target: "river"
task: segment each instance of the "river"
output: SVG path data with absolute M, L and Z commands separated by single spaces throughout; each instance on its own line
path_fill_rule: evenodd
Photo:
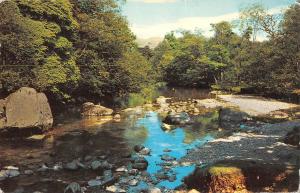
M 93 171 L 89 169 L 77 169 L 73 171 L 60 170 L 56 171 L 49 169 L 45 171 L 39 171 L 43 164 L 50 168 L 61 164 L 65 164 L 75 159 L 80 160 L 83 164 L 88 165 L 87 157 L 89 157 L 105 159 L 114 166 L 112 170 L 122 166 L 130 166 L 127 155 L 135 155 L 133 148 L 136 145 L 142 145 L 151 149 L 151 154 L 145 157 L 149 164 L 147 170 L 151 178 L 157 181 L 155 186 L 169 189 L 173 189 L 181 185 L 183 178 L 193 171 L 196 163 L 185 165 L 176 163 L 181 158 L 187 154 L 189 150 L 197 146 L 200 146 L 213 139 L 218 135 L 218 114 L 213 112 L 197 118 L 198 122 L 189 126 L 176 128 L 170 131 L 165 131 L 162 127 L 162 119 L 158 113 L 141 109 L 128 113 L 123 113 L 121 121 L 114 121 L 110 119 L 101 118 L 83 119 L 68 121 L 58 125 L 46 134 L 46 136 L 41 140 L 26 139 L 18 137 L 1 138 L 0 143 L 0 166 L 14 165 L 20 168 L 21 176 L 3 181 L 0 181 L 0 187 L 6 192 L 31 192 L 38 191 L 46 193 L 62 192 L 67 185 L 72 182 L 76 182 L 83 186 L 87 186 L 88 181 L 102 175 L 101 173 Z M 196 98 L 200 99 L 208 97 L 208 92 L 194 89 L 171 89 L 160 91 L 167 97 L 171 97 L 175 100 L 187 100 L 190 98 Z M 162 155 L 168 155 L 176 159 L 175 163 L 170 168 L 163 167 L 164 162 L 161 158 Z M 141 180 L 136 186 L 131 187 L 126 191 L 133 192 L 137 192 L 141 189 L 147 189 L 147 183 Z M 169 177 L 166 179 L 157 179 L 157 173 L 163 172 Z M 32 170 L 34 174 L 30 175 L 21 174 L 26 170 Z

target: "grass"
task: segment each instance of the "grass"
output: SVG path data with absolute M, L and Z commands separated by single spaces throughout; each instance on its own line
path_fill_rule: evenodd
M 241 169 L 236 167 L 224 166 L 213 166 L 209 168 L 209 173 L 214 176 L 217 176 L 227 174 L 231 174 L 242 173 Z

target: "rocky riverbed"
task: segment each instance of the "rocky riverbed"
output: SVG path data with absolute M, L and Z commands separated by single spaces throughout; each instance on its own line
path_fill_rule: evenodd
M 6 193 L 39 192 L 47 193 L 62 192 L 148 192 L 156 193 L 163 192 L 186 192 L 209 191 L 206 186 L 194 185 L 193 180 L 185 180 L 188 175 L 201 169 L 221 162 L 232 163 L 238 162 L 240 167 L 248 165 L 240 159 L 259 163 L 279 164 L 288 167 L 299 168 L 299 149 L 295 146 L 296 134 L 289 134 L 293 145 L 287 144 L 286 136 L 288 132 L 293 132 L 300 124 L 297 120 L 274 124 L 258 121 L 254 116 L 242 111 L 240 107 L 232 102 L 216 99 L 195 99 L 176 100 L 172 98 L 159 97 L 155 103 L 118 112 L 118 118 L 109 117 L 96 117 L 63 123 L 46 133 L 25 138 L 17 136 L 9 137 L 1 137 L 0 145 L 0 189 Z M 242 184 L 245 177 L 241 177 L 240 184 L 246 192 L 248 188 Z M 275 190 L 269 187 L 266 191 Z

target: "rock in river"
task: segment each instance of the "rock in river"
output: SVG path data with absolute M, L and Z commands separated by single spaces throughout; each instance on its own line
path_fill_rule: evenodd
M 64 193 L 80 193 L 82 192 L 81 189 L 80 185 L 78 183 L 74 182 L 71 183 L 65 188 Z
M 1 113 L 0 120 L 0 129 L 7 128 L 18 128 L 22 129 L 31 128 L 48 129 L 52 127 L 53 122 L 53 118 L 49 103 L 47 98 L 44 93 L 38 93 L 34 88 L 23 87 L 11 94 L 4 100 L 1 100 L 0 109 Z
M 82 113 L 81 111 L 82 116 L 86 117 L 93 116 L 108 116 L 113 114 L 113 110 L 100 105 L 94 105 L 96 104 L 89 102 L 87 102 L 83 104 L 82 109 Z
M 146 159 L 142 157 L 134 157 L 132 161 L 133 162 L 132 167 L 134 169 L 142 170 L 146 170 L 148 166 L 148 163 Z
M 11 169 L 7 167 L 5 170 L 1 170 L 0 173 L 0 181 L 4 180 L 8 178 L 11 178 L 16 177 L 20 175 L 20 173 L 18 169 L 14 169 L 14 168 Z
M 167 124 L 174 125 L 180 125 L 191 124 L 192 122 L 190 117 L 187 113 L 183 112 L 181 113 L 169 113 L 166 118 L 165 118 L 163 122 Z

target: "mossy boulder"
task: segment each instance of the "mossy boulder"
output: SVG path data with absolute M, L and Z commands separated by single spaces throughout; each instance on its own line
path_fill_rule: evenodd
M 297 166 L 280 164 L 275 164 L 241 160 L 224 160 L 201 168 L 197 168 L 193 173 L 184 180 L 189 190 L 194 188 L 203 192 L 207 192 L 211 193 L 216 192 L 273 192 L 275 191 L 280 192 L 294 191 L 298 190 L 299 181 L 298 168 Z

